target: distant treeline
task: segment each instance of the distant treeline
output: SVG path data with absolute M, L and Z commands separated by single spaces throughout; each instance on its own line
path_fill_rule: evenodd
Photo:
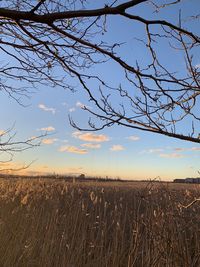
M 174 183 L 193 183 L 200 184 L 200 177 L 196 177 L 198 178 L 190 178 L 180 179 L 176 179 L 175 178 Z
M 83 174 L 77 175 L 57 175 L 59 174 L 38 175 L 30 176 L 26 175 L 22 175 L 4 174 L 0 174 L 0 179 L 17 179 L 21 178 L 26 179 L 51 179 L 64 180 L 69 182 L 76 181 L 103 181 L 103 182 L 107 181 L 111 182 L 112 181 L 126 182 L 128 180 L 123 180 L 119 178 L 101 177 L 90 177 Z
M 120 183 L 129 182 L 140 182 L 144 183 L 155 182 L 153 183 L 162 182 L 159 180 L 153 180 L 149 179 L 143 180 L 132 179 L 126 180 L 128 179 L 122 179 L 118 177 L 111 177 L 105 176 L 107 177 L 102 177 L 98 176 L 98 177 L 87 176 L 84 174 L 64 175 L 56 174 L 36 175 L 31 175 L 3 174 L 4 173 L 0 174 L 0 179 L 21 179 L 19 178 L 26 179 L 52 179 L 61 180 L 69 182 L 77 181 L 78 182 L 85 181 L 83 182 L 89 181 L 108 182 L 122 182 Z

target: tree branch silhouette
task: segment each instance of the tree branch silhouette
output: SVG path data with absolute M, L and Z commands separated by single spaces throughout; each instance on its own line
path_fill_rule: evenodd
M 199 107 L 200 101 L 200 67 L 194 59 L 199 52 L 200 42 L 199 31 L 192 25 L 198 22 L 199 16 L 191 14 L 192 22 L 181 18 L 181 12 L 177 11 L 181 7 L 182 1 L 162 1 L 158 4 L 154 1 L 141 0 L 123 1 L 120 5 L 118 1 L 107 1 L 107 4 L 101 3 L 99 8 L 89 8 L 90 1 L 79 0 L 57 1 L 31 1 L 25 0 L 17 1 L 11 0 L 2 2 L 0 10 L 0 30 L 2 34 L 0 41 L 0 48 L 3 58 L 0 69 L 1 80 L 0 85 L 3 91 L 16 98 L 20 103 L 22 95 L 28 95 L 30 90 L 43 84 L 54 87 L 60 87 L 74 91 L 76 87 L 87 94 L 92 107 L 84 107 L 83 111 L 88 112 L 88 121 L 87 126 L 77 125 L 73 118 L 69 117 L 71 125 L 80 130 L 95 131 L 116 125 L 158 134 L 190 142 L 200 143 L 199 133 L 200 119 Z M 143 38 L 138 39 L 134 32 L 129 34 L 141 49 L 147 59 L 138 59 L 136 54 L 130 60 L 122 51 L 124 41 L 123 36 L 119 36 L 120 41 L 112 40 L 112 35 L 109 31 L 109 19 L 116 18 L 126 26 L 127 23 L 141 28 Z M 93 74 L 93 66 L 104 65 L 108 69 L 110 61 L 121 73 L 123 78 L 118 87 L 100 72 Z M 160 12 L 164 9 L 169 9 L 177 14 L 177 18 L 165 19 Z M 177 69 L 169 64 L 178 54 L 183 61 Z M 146 10 L 146 15 L 139 16 L 135 7 Z M 78 86 L 68 82 L 73 79 L 79 82 Z M 164 58 L 162 53 L 169 54 L 172 59 Z M 17 82 L 15 86 L 11 82 L 14 78 Z M 106 39 L 105 35 L 111 37 Z

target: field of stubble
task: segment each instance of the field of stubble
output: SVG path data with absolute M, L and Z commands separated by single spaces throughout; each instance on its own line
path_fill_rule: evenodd
M 130 183 L 110 182 L 79 182 L 73 183 L 51 179 L 40 180 L 32 179 L 0 179 L 0 267 L 119 267 L 151 267 L 155 266 L 164 267 L 200 266 L 200 201 L 187 208 L 182 207 L 192 201 L 200 195 L 200 185 L 188 185 L 134 182 Z

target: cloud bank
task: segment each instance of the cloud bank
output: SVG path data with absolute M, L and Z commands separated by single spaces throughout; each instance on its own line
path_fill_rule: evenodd
M 59 148 L 59 151 L 62 152 L 66 152 L 78 154 L 86 154 L 89 152 L 85 149 L 83 149 L 73 146 L 63 146 Z
M 120 151 L 124 150 L 124 147 L 121 145 L 114 145 L 109 149 L 112 151 Z
M 101 134 L 100 135 L 92 133 L 88 133 L 74 132 L 72 135 L 73 137 L 84 141 L 93 142 L 104 142 L 109 141 L 109 137 L 105 135 Z
M 84 147 L 92 149 L 98 149 L 102 146 L 100 144 L 86 143 L 85 144 L 81 144 L 81 147 Z
M 48 132 L 53 131 L 55 131 L 55 128 L 52 126 L 47 126 L 49 127 L 44 127 L 39 129 L 39 130 Z
M 54 108 L 48 107 L 43 104 L 39 104 L 38 107 L 39 108 L 44 111 L 48 112 L 52 112 L 50 113 L 54 114 L 56 113 L 56 109 Z
M 58 140 L 55 138 L 46 138 L 48 139 L 44 139 L 43 138 L 42 143 L 48 145 L 52 144 Z
M 126 138 L 132 141 L 136 141 L 140 140 L 140 137 L 138 136 L 133 135 Z

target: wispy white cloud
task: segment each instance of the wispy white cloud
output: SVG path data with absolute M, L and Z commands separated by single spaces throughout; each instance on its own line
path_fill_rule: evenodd
M 158 155 L 162 158 L 182 158 L 185 156 L 183 154 L 173 153 L 163 153 Z
M 55 128 L 52 126 L 47 126 L 49 127 L 44 127 L 39 129 L 39 130 L 44 131 L 50 132 L 51 131 L 55 131 Z
M 72 113 L 70 112 L 75 112 L 77 110 L 73 107 L 71 108 L 69 108 L 69 112 Z
M 76 107 L 83 108 L 85 107 L 85 105 L 79 101 L 76 102 Z
M 47 106 L 43 104 L 39 104 L 38 107 L 39 108 L 43 110 L 43 111 L 50 112 L 53 114 L 57 113 L 56 112 L 56 109 L 51 107 L 47 107 Z
M 83 109 L 86 108 L 91 109 L 93 108 L 89 106 L 82 103 L 83 102 L 77 101 L 76 103 L 76 107 Z
M 146 150 L 141 151 L 140 154 L 156 154 L 160 157 L 165 158 L 181 158 L 185 157 L 185 152 L 196 152 L 200 151 L 200 147 L 190 147 L 192 148 L 178 147 L 174 148 L 170 147 L 165 147 L 167 148 L 153 148 Z
M 152 148 L 150 149 L 144 150 L 139 153 L 144 154 L 148 154 L 159 153 L 164 151 L 164 149 L 160 148 Z
M 54 143 L 58 140 L 55 138 L 46 138 L 48 139 L 43 139 L 42 142 L 44 144 L 49 145 Z
M 178 147 L 173 150 L 180 152 L 185 151 L 187 150 L 184 148 L 180 148 Z
M 200 147 L 196 147 L 186 148 L 180 148 L 178 147 L 173 150 L 180 152 L 191 151 L 200 151 Z
M 92 108 L 88 106 L 79 101 L 77 101 L 74 107 L 69 108 L 69 112 L 71 113 L 76 111 L 78 107 L 79 109 L 90 108 L 90 109 Z
M 200 147 L 193 147 L 192 146 L 191 151 L 200 151 Z
M 100 135 L 92 133 L 88 133 L 74 132 L 72 135 L 73 137 L 84 141 L 93 142 L 104 142 L 109 141 L 109 137 L 105 135 L 101 134 Z
M 86 143 L 85 144 L 81 144 L 81 147 L 84 147 L 92 149 L 98 149 L 102 146 L 100 144 Z
M 88 152 L 88 150 L 79 148 L 74 146 L 63 146 L 59 148 L 59 151 L 62 152 L 66 152 L 78 154 L 87 154 Z
M 140 140 L 140 137 L 138 136 L 133 135 L 126 138 L 132 141 L 136 141 Z
M 114 145 L 109 149 L 112 151 L 120 151 L 124 150 L 124 147 L 121 145 Z

